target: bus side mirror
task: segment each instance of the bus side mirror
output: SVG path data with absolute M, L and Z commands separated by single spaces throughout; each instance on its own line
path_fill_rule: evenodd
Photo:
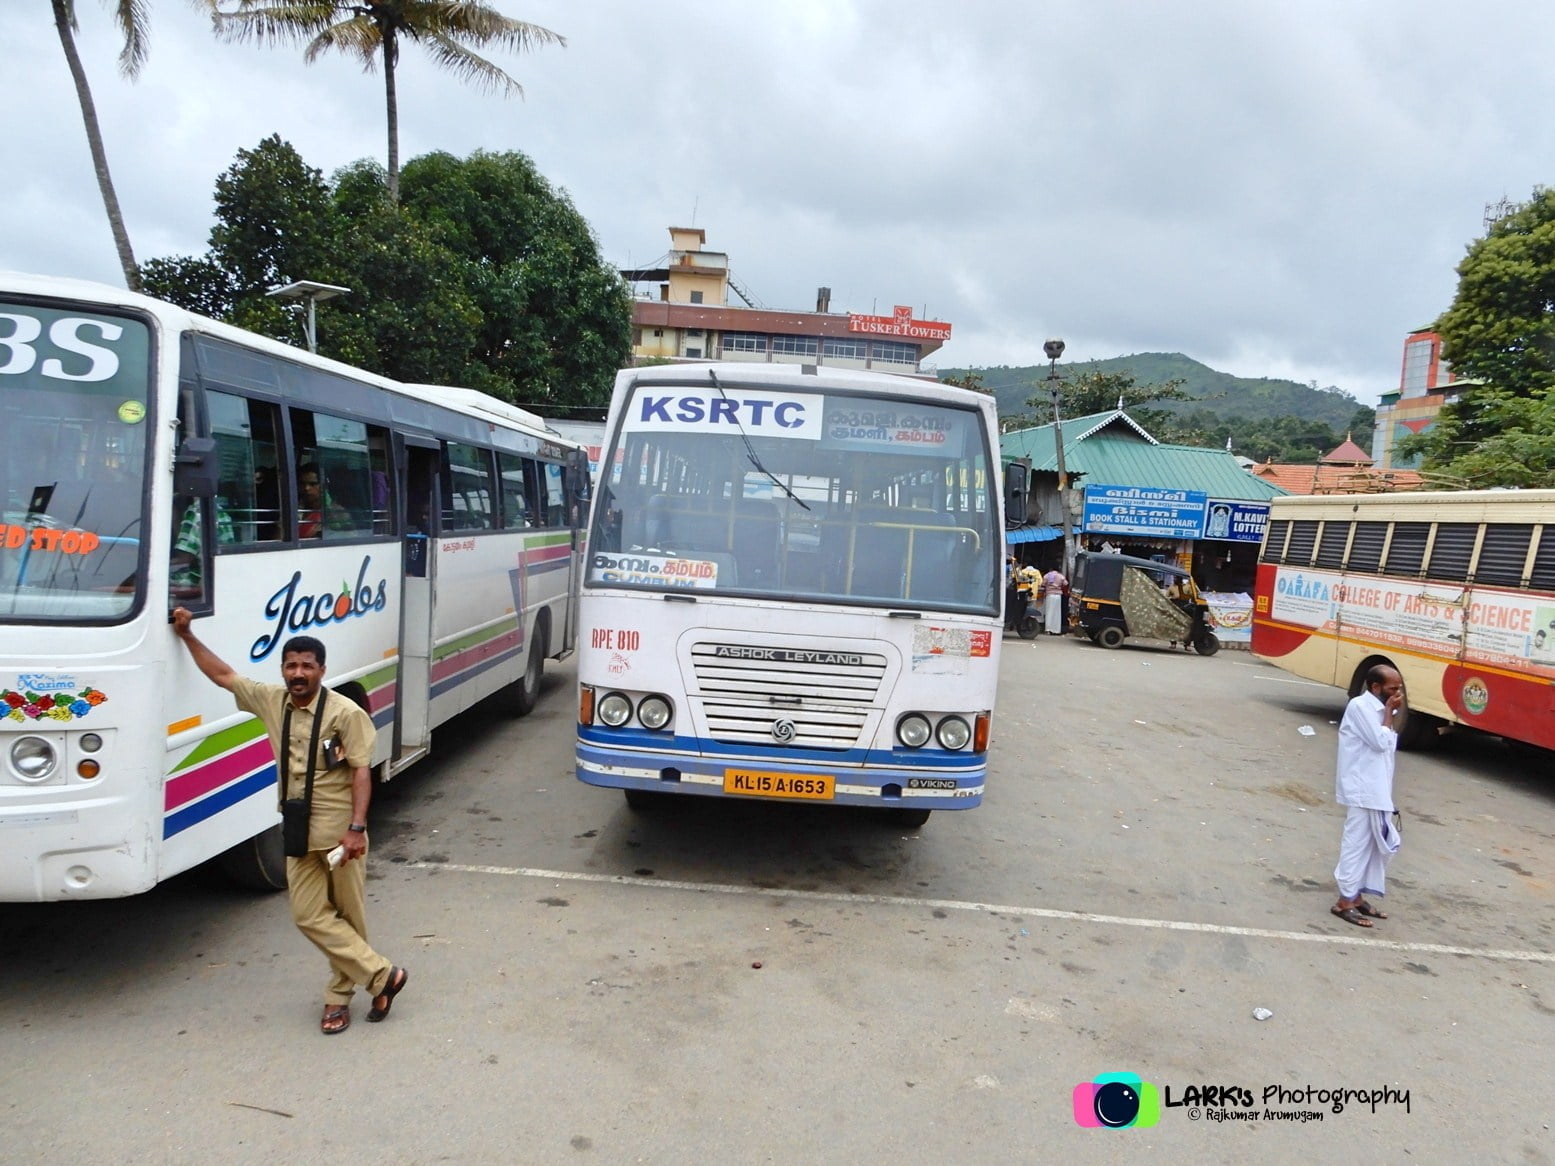
M 174 460 L 174 494 L 203 498 L 213 497 L 217 492 L 220 468 L 215 439 L 206 437 L 188 437 L 181 442 Z

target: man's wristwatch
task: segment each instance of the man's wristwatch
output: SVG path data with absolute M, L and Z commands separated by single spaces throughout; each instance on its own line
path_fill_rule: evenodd
M 365 833 L 367 828 L 365 824 L 355 823 L 351 823 L 348 827 L 349 832 Z

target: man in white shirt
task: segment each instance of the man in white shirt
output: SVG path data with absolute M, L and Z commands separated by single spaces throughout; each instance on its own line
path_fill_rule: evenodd
M 1361 927 L 1373 927 L 1372 920 L 1388 917 L 1364 898 L 1365 893 L 1384 896 L 1386 866 L 1399 847 L 1400 838 L 1394 821 L 1393 781 L 1399 722 L 1403 707 L 1403 686 L 1400 674 L 1388 665 L 1376 665 L 1366 674 L 1364 690 L 1349 702 L 1340 725 L 1336 774 L 1336 802 L 1348 807 L 1335 874 L 1340 898 L 1330 911 L 1345 921 Z

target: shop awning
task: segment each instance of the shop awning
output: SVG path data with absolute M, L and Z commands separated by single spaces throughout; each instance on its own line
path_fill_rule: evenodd
M 1062 529 L 1056 526 L 1044 526 L 1026 527 L 1006 531 L 1006 545 L 1015 545 L 1023 543 L 1051 541 L 1062 537 Z

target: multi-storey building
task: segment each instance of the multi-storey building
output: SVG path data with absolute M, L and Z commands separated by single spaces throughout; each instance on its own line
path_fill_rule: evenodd
M 923 359 L 937 350 L 950 338 L 950 323 L 913 318 L 911 308 L 898 306 L 889 317 L 830 311 L 830 288 L 819 288 L 815 311 L 772 310 L 758 305 L 731 276 L 727 253 L 706 250 L 704 229 L 670 227 L 671 247 L 663 266 L 622 270 L 623 277 L 635 284 L 657 283 L 657 291 L 634 299 L 632 345 L 634 362 L 724 360 L 811 364 L 889 372 L 932 378 L 935 370 L 923 367 Z M 728 303 L 731 290 L 744 306 Z
M 1406 436 L 1423 432 L 1432 426 L 1441 408 L 1454 399 L 1469 382 L 1458 382 L 1441 353 L 1441 337 L 1433 331 L 1421 330 L 1410 334 L 1405 341 L 1399 390 L 1382 395 L 1377 409 L 1372 454 L 1376 470 L 1419 467 L 1419 458 L 1400 458 L 1394 451 Z

